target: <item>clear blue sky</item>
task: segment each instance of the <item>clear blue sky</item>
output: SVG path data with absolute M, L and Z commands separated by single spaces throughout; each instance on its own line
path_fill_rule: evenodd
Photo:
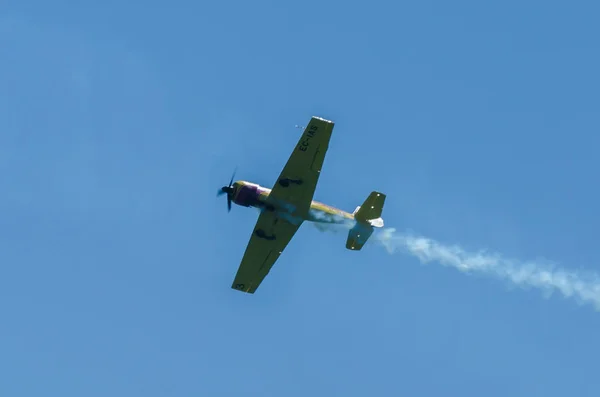
M 513 287 L 507 282 L 430 263 L 425 266 L 408 253 L 391 255 L 374 243 L 358 253 L 345 250 L 345 235 L 321 232 L 305 224 L 254 296 L 229 289 L 258 213 L 238 206 L 227 215 L 225 199 L 214 195 L 239 165 L 238 177 L 271 187 L 301 133 L 293 125 L 306 123 L 313 114 L 334 120 L 336 125 L 315 198 L 352 212 L 373 189 L 387 193 L 385 224 L 470 250 L 487 249 L 524 261 L 545 258 L 572 270 L 600 273 L 599 230 L 600 61 L 597 1 L 508 1 L 491 4 L 473 1 L 366 2 L 166 1 L 4 1 L 0 7 L 0 396 L 339 396 L 600 396 L 598 369 L 600 313 L 571 299 Z

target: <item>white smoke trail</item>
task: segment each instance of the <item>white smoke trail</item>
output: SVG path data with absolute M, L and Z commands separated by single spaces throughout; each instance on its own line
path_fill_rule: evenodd
M 600 311 L 600 276 L 593 274 L 582 275 L 575 272 L 558 269 L 544 263 L 531 261 L 525 262 L 504 258 L 498 254 L 492 254 L 484 252 L 469 252 L 458 246 L 448 246 L 431 239 L 409 233 L 398 233 L 394 228 L 387 228 L 371 236 L 374 241 L 384 246 L 390 254 L 400 250 L 415 256 L 424 264 L 435 261 L 445 266 L 449 266 L 466 273 L 477 272 L 509 280 L 515 285 L 523 287 L 535 287 L 543 290 L 549 294 L 558 290 L 564 297 L 576 299 L 580 303 L 588 303 L 594 305 L 596 309 Z

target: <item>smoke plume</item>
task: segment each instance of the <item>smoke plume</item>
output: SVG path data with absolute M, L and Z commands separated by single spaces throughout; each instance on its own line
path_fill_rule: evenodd
M 547 297 L 557 292 L 566 298 L 571 298 L 582 304 L 591 304 L 600 312 L 600 276 L 595 273 L 585 273 L 566 270 L 541 260 L 529 261 L 522 261 L 504 257 L 497 253 L 491 253 L 483 251 L 470 252 L 457 245 L 447 245 L 431 239 L 408 232 L 401 233 L 392 228 L 377 229 L 366 244 L 378 244 L 382 246 L 391 254 L 402 252 L 414 256 L 423 264 L 434 262 L 456 269 L 467 274 L 476 273 L 505 280 L 516 286 L 524 288 L 539 288 Z M 345 233 L 355 225 L 356 221 L 340 218 L 334 223 L 327 223 L 311 222 L 317 229 L 323 232 L 340 232 Z M 311 213 L 314 218 L 328 222 L 332 220 L 330 215 L 323 214 L 319 211 Z
M 371 237 L 374 242 L 380 244 L 391 254 L 400 251 L 415 256 L 422 263 L 436 262 L 442 265 L 452 267 L 462 272 L 469 273 L 479 273 L 492 276 L 509 281 L 514 285 L 526 288 L 533 287 L 540 289 L 549 295 L 556 291 L 566 298 L 572 298 L 581 303 L 593 304 L 600 312 L 600 277 L 596 274 L 583 274 L 558 268 L 554 266 L 538 261 L 520 261 L 503 257 L 498 254 L 482 252 L 469 252 L 457 245 L 445 245 L 429 238 L 415 235 L 411 233 L 399 233 L 393 228 L 385 228 Z

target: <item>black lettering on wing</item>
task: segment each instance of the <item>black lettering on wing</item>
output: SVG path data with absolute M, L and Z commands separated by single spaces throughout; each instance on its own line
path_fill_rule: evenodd
M 305 152 L 310 145 L 310 139 L 313 138 L 318 129 L 318 126 L 313 125 L 309 127 L 309 128 L 306 132 L 303 139 L 298 146 L 298 150 L 303 151 Z

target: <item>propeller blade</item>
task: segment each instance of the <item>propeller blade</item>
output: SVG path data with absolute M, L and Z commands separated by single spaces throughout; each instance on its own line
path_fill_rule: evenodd
M 235 175 L 237 170 L 237 166 L 236 166 L 232 175 L 230 182 L 228 186 L 232 186 Z
M 223 187 L 217 191 L 217 196 L 220 196 L 224 194 L 227 194 L 227 204 L 228 212 L 230 212 L 232 207 L 232 200 L 231 196 L 234 192 L 233 183 L 235 175 L 237 170 L 237 166 L 236 166 L 231 177 L 231 179 L 228 186 Z

